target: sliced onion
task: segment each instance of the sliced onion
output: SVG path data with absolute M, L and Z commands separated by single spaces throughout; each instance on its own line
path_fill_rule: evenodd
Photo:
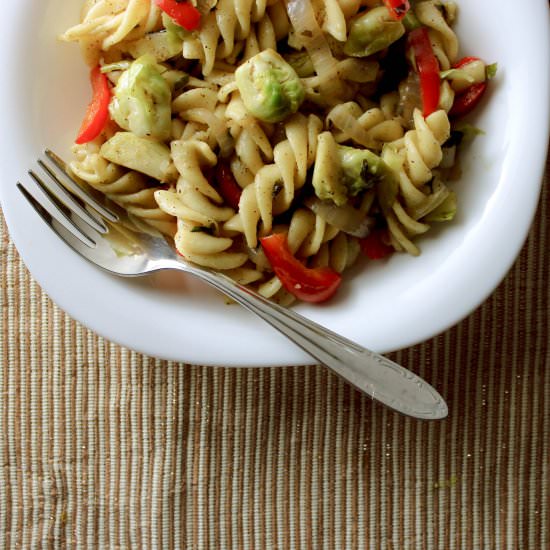
M 407 128 L 410 129 L 414 128 L 413 114 L 416 109 L 422 110 L 422 101 L 420 84 L 420 80 L 418 75 L 415 71 L 411 71 L 405 80 L 400 83 L 398 87 L 399 94 L 398 113 L 402 117 Z
M 312 61 L 316 73 L 323 82 L 323 93 L 328 96 L 337 100 L 340 88 L 340 79 L 338 73 L 338 66 L 337 61 L 332 54 L 330 47 L 317 20 L 310 0 L 289 0 L 287 3 L 287 13 L 290 21 L 295 31 L 299 36 Z
M 374 224 L 374 219 L 367 217 L 350 204 L 339 206 L 330 201 L 323 201 L 316 197 L 310 197 L 303 203 L 317 215 L 327 222 L 327 223 L 348 234 L 359 238 L 363 238 L 367 236 Z

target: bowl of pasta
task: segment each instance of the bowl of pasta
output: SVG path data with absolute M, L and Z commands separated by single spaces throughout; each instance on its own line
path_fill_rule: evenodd
M 537 205 L 548 140 L 549 70 L 548 6 L 542 0 L 523 10 L 513 10 L 497 1 L 311 0 L 87 0 L 66 5 L 62 0 L 26 1 L 7 6 L 9 28 L 0 40 L 9 54 L 4 71 L 0 198 L 10 233 L 31 273 L 54 300 L 73 317 L 109 339 L 149 355 L 192 363 L 235 366 L 307 364 L 313 361 L 279 335 L 208 288 L 180 274 L 158 273 L 140 281 L 116 278 L 89 265 L 47 232 L 16 193 L 15 184 L 40 151 L 48 146 L 65 158 L 75 178 L 119 213 L 121 221 L 115 235 L 149 232 L 166 237 L 186 260 L 216 270 L 351 339 L 382 353 L 399 349 L 437 335 L 468 315 L 495 289 L 513 263 L 525 239 Z M 119 237 L 112 244 L 118 254 L 131 254 Z

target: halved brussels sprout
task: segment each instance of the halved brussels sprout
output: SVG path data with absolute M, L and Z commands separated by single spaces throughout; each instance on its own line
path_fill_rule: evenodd
M 296 72 L 278 53 L 271 49 L 266 49 L 242 64 L 235 73 L 236 82 L 245 106 L 252 115 L 261 120 L 268 122 L 280 122 L 298 110 L 305 97 L 305 90 Z
M 367 11 L 355 17 L 351 21 L 347 40 L 344 47 L 344 54 L 355 57 L 364 57 L 369 56 L 388 47 L 402 37 L 405 33 L 405 28 L 402 23 L 391 18 L 389 11 L 384 5 Z
M 381 157 L 366 149 L 360 149 L 347 146 L 338 145 L 330 132 L 324 132 L 318 136 L 318 145 L 315 165 L 312 180 L 312 184 L 316 194 L 320 199 L 333 201 L 336 205 L 340 206 L 346 203 L 350 197 L 354 197 L 388 179 L 394 178 L 391 171 Z
M 322 200 L 332 200 L 336 205 L 340 206 L 346 203 L 348 199 L 347 189 L 343 179 L 343 175 L 338 152 L 338 146 L 331 132 L 325 131 L 318 135 L 316 159 L 313 172 L 312 181 L 316 196 Z
M 171 90 L 168 83 L 161 74 L 161 69 L 152 55 L 144 55 L 133 62 L 128 70 L 121 75 L 114 90 L 114 94 L 109 107 L 112 119 L 122 128 L 131 132 L 140 137 L 152 137 L 161 141 L 169 139 L 171 130 Z
M 177 172 L 172 161 L 169 147 L 163 143 L 147 138 L 139 137 L 129 132 L 118 132 L 101 146 L 100 155 L 104 158 L 116 164 L 147 175 L 162 182 L 168 182 L 177 180 Z
M 345 146 L 338 146 L 337 149 L 342 170 L 342 176 L 348 192 L 349 196 L 355 196 L 373 187 L 385 177 L 387 176 L 389 170 L 386 164 L 379 156 L 367 149 L 361 149 Z

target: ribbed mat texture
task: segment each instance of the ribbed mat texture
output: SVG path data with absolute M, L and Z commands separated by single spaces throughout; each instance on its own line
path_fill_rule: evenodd
M 220 369 L 169 363 L 142 356 L 101 339 L 63 314 L 32 280 L 18 256 L 4 225 L 0 224 L 1 287 L 0 308 L 0 549 L 46 549 L 341 550 L 545 550 L 550 548 L 550 404 L 549 257 L 550 227 L 546 184 L 536 221 L 521 255 L 504 282 L 483 306 L 455 328 L 425 343 L 392 355 L 434 384 L 448 400 L 451 416 L 443 422 L 426 423 L 399 417 L 362 396 L 322 368 Z

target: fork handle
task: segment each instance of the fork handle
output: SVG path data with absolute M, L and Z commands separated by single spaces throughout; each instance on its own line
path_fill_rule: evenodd
M 448 411 L 446 403 L 434 388 L 414 373 L 383 356 L 373 352 L 309 320 L 292 310 L 284 308 L 251 291 L 227 277 L 214 272 L 179 264 L 180 269 L 194 274 L 257 315 L 292 341 L 318 361 L 332 370 L 364 393 L 394 410 L 409 416 L 421 419 L 440 419 L 447 417 Z

